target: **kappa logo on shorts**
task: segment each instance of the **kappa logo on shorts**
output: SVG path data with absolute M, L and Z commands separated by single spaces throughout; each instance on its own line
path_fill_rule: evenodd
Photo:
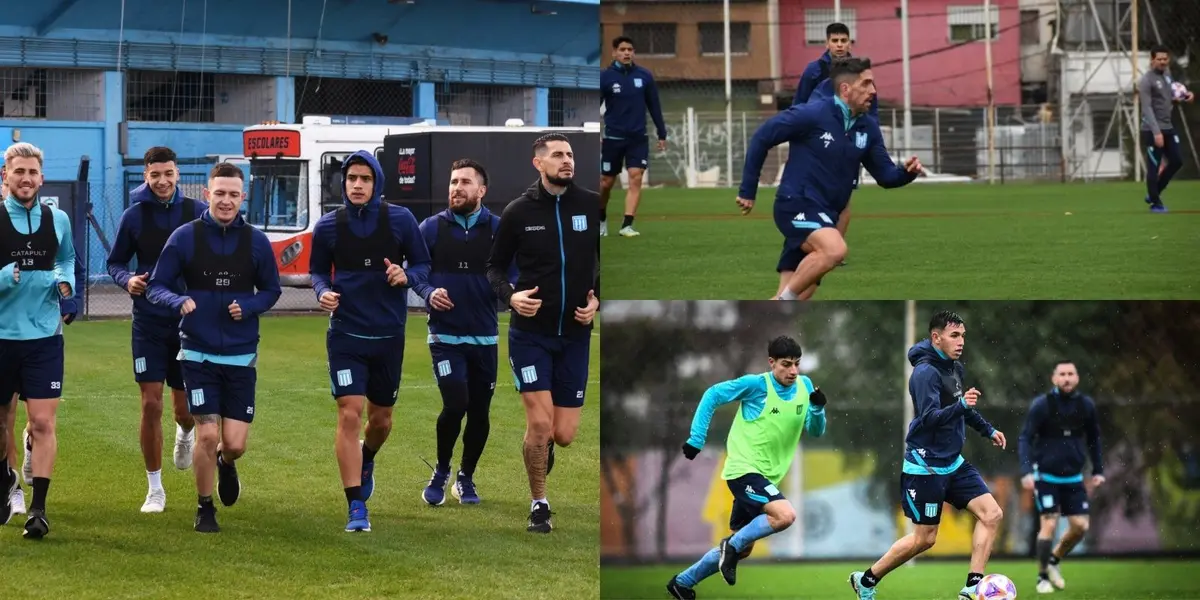
M 135 373 L 141 374 L 146 372 L 147 368 L 146 364 L 146 360 L 143 356 L 135 359 L 134 364 Z
M 351 370 L 347 369 L 343 369 L 336 372 L 337 385 L 340 387 L 347 387 L 353 383 Z
M 535 383 L 538 379 L 537 371 L 535 366 L 528 366 L 520 369 L 520 376 L 523 383 L 528 384 Z
M 924 513 L 926 517 L 933 518 L 937 516 L 939 505 L 938 503 L 925 503 Z
M 192 406 L 198 407 L 203 406 L 205 402 L 204 393 L 203 389 L 193 389 L 190 394 L 190 401 Z
M 437 363 L 437 371 L 439 377 L 448 377 L 451 373 L 451 365 L 448 360 L 444 360 Z
M 908 493 L 911 498 L 915 499 L 916 495 L 916 490 L 914 489 L 910 489 L 909 488 Z

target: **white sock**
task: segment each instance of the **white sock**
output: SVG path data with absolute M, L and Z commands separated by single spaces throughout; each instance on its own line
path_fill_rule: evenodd
M 148 471 L 147 474 L 149 485 L 152 490 L 158 490 L 162 489 L 161 478 L 161 470 L 157 471 L 151 472 Z
M 783 291 L 780 295 L 780 300 L 795 300 L 799 297 L 789 289 L 785 287 Z
M 546 504 L 547 508 L 549 506 L 548 501 L 547 499 L 543 498 L 541 499 L 537 499 L 532 501 L 531 504 L 531 511 L 535 508 L 538 503 Z

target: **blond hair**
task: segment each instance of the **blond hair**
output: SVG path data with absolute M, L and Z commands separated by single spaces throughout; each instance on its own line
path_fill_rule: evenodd
M 36 158 L 40 167 L 44 166 L 44 156 L 42 151 L 32 144 L 25 142 L 19 142 L 8 147 L 4 153 L 4 164 L 10 164 L 13 159 L 20 158 Z

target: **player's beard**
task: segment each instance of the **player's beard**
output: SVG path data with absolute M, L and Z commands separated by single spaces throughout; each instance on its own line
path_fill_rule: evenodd
M 573 182 L 573 175 L 567 176 L 566 177 L 555 175 L 546 174 L 546 178 L 549 183 L 553 185 L 565 187 L 571 185 Z
M 463 203 L 456 205 L 452 202 L 450 208 L 452 213 L 463 216 L 469 215 L 477 210 L 481 199 L 477 197 L 472 198 L 470 195 L 465 195 Z
M 19 202 L 26 204 L 30 203 L 36 200 L 40 189 L 39 187 L 23 188 L 16 186 L 9 186 L 9 193 Z M 29 193 L 27 197 L 21 195 L 24 193 Z

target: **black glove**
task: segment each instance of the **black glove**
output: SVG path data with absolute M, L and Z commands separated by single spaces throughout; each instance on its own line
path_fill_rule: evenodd
M 78 312 L 78 302 L 73 298 L 67 298 L 65 299 L 60 299 L 60 316 L 64 317 L 63 322 L 68 325 L 71 324 L 76 317 Z
M 820 407 L 824 407 L 827 402 L 826 398 L 822 391 L 817 387 L 810 395 L 809 400 L 811 406 Z
M 689 460 L 693 460 L 699 453 L 700 449 L 696 448 L 685 442 L 682 447 L 682 451 L 685 457 Z

